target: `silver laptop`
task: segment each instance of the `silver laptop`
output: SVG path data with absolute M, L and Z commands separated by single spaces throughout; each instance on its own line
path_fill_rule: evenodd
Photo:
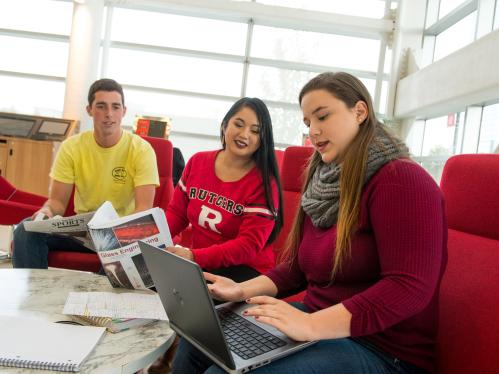
M 315 342 L 295 342 L 273 327 L 259 323 L 252 318 L 243 316 L 242 312 L 251 306 L 245 303 L 225 303 L 215 307 L 206 285 L 201 268 L 195 263 L 170 253 L 164 250 L 139 241 L 139 245 L 147 266 L 163 305 L 169 318 L 171 328 L 210 358 L 225 370 L 232 373 L 244 373 L 302 349 Z

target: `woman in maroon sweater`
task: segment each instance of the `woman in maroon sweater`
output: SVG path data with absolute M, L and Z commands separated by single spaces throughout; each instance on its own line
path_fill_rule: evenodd
M 255 306 L 244 313 L 260 321 L 274 326 L 297 341 L 320 341 L 309 348 L 260 368 L 254 372 L 345 373 L 422 373 L 434 371 L 434 347 L 437 331 L 439 286 L 446 263 L 447 230 L 442 193 L 434 181 L 420 166 L 410 160 L 406 146 L 388 133 L 376 118 L 368 91 L 358 79 L 346 73 L 322 73 L 306 84 L 298 97 L 315 151 L 311 160 L 299 210 L 282 263 L 266 275 L 241 283 L 207 273 L 211 293 L 222 300 L 245 301 Z M 219 368 L 186 343 L 180 350 L 174 364 L 174 371 L 218 373 Z M 307 290 L 303 304 L 291 305 L 274 297 L 279 294 L 302 291 Z

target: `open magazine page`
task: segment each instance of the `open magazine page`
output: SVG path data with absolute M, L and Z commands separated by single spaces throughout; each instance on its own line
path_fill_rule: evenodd
M 140 212 L 107 222 L 91 220 L 88 225 L 89 231 L 96 250 L 107 276 L 114 287 L 120 287 L 132 289 L 146 289 L 154 286 L 141 252 L 138 245 L 138 240 L 142 240 L 150 244 L 160 247 L 173 246 L 164 211 L 159 208 L 153 208 L 146 211 Z
M 91 250 L 95 250 L 91 239 L 88 234 L 87 225 L 94 215 L 95 212 L 90 212 L 67 217 L 58 216 L 51 218 L 42 220 L 28 221 L 23 222 L 26 231 L 45 233 L 68 237 L 78 242 Z

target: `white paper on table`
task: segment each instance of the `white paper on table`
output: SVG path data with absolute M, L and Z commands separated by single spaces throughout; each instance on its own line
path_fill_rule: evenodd
M 154 294 L 128 293 L 96 292 L 70 292 L 67 299 L 63 310 L 63 314 L 70 315 L 76 315 L 117 318 L 145 318 L 163 320 L 169 320 L 158 295 Z

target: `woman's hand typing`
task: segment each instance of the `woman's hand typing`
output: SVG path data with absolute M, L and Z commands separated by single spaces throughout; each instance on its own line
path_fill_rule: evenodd
M 244 316 L 252 316 L 258 321 L 273 326 L 289 337 L 297 341 L 309 341 L 317 339 L 315 338 L 313 331 L 311 314 L 302 311 L 296 308 L 284 301 L 268 296 L 256 296 L 246 300 L 250 304 L 254 304 L 255 306 L 244 311 Z

